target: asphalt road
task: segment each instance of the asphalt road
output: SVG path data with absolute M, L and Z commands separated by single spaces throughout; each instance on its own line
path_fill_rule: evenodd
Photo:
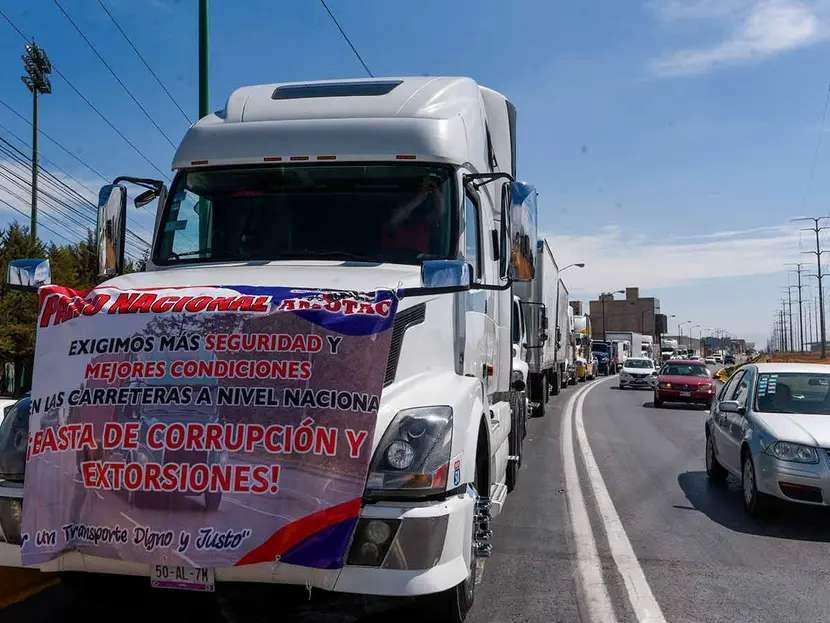
M 469 622 L 627 621 L 682 622 L 827 620 L 830 547 L 830 511 L 782 505 L 764 520 L 752 520 L 743 512 L 739 483 L 730 480 L 725 486 L 709 486 L 703 467 L 705 410 L 676 404 L 654 409 L 649 391 L 618 390 L 614 377 L 568 389 L 549 403 L 545 417 L 531 420 L 518 488 L 509 496 L 504 513 L 494 522 L 494 554 L 486 564 Z M 87 620 L 151 620 L 162 617 L 184 621 L 303 621 L 316 622 L 423 621 L 414 602 L 338 595 L 313 590 L 310 601 L 302 587 L 226 587 L 213 596 L 151 590 L 146 579 L 96 578 L 79 587 L 62 583 L 0 613 L 0 620 L 63 621 L 82 615 Z M 588 521 L 574 522 L 582 503 Z M 562 431 L 572 432 L 571 442 L 563 444 Z M 569 462 L 576 467 L 569 478 L 565 470 Z

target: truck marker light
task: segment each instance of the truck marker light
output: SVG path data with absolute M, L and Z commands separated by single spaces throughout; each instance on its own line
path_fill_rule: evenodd
M 207 160 L 193 160 L 195 161 L 191 161 L 191 165 L 203 165 L 208 164 L 209 161 Z
M 321 156 L 317 156 L 317 160 L 323 161 L 327 161 L 336 160 L 336 156 L 332 155 L 319 155 Z
M 292 156 L 288 159 L 291 161 L 305 161 L 309 160 L 309 156 Z
M 402 155 L 400 154 L 395 156 L 397 160 L 414 160 L 416 159 L 416 155 L 410 155 L 404 154 Z
M 266 162 L 277 162 L 282 161 L 282 157 L 276 156 L 273 156 L 269 157 L 265 157 L 262 159 Z

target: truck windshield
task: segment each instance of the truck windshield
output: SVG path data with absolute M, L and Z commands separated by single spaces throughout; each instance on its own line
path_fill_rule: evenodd
M 290 259 L 323 259 L 416 264 L 429 259 L 449 259 L 457 256 L 457 222 L 452 168 L 445 166 L 421 164 L 313 165 L 240 167 L 185 171 L 176 177 L 160 228 L 154 259 L 157 264 Z
M 609 348 L 608 344 L 602 343 L 594 343 L 592 346 L 592 352 L 608 353 L 609 352 Z

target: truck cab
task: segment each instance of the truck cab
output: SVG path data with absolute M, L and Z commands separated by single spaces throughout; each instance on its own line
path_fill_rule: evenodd
M 388 288 L 399 297 L 372 447 L 372 468 L 345 566 L 341 569 L 317 569 L 278 562 L 216 568 L 216 580 L 290 583 L 352 593 L 417 597 L 446 620 L 462 620 L 472 603 L 480 560 L 491 551 L 489 521 L 505 508 L 510 465 L 519 466 L 517 421 L 516 409 L 524 406 L 526 327 L 509 285 L 531 277 L 534 260 L 519 203 L 514 202 L 512 188 L 516 164 L 515 108 L 504 96 L 465 77 L 402 77 L 250 86 L 234 90 L 222 109 L 201 119 L 185 135 L 173 159 L 174 178 L 169 191 L 160 181 L 122 177 L 102 189 L 99 210 L 99 261 L 106 286 L 128 290 L 226 284 L 360 291 Z M 448 477 L 401 490 L 386 457 L 402 417 L 432 418 L 436 409 L 451 409 L 434 462 L 446 466 Z M 158 200 L 152 249 L 143 272 L 123 274 L 127 185 L 146 188 L 136 199 L 136 206 Z M 146 575 L 148 570 L 129 561 L 103 559 L 73 551 L 40 566 L 43 571 L 68 570 Z M 0 548 L 0 564 L 19 564 L 19 547 L 10 542 Z

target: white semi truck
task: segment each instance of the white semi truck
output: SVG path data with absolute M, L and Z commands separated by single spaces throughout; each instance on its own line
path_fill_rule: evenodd
M 642 335 L 636 332 L 622 331 L 608 331 L 606 334 L 608 340 L 612 342 L 618 342 L 617 355 L 617 365 L 620 369 L 627 358 L 633 356 L 638 357 L 642 356 Z
M 568 314 L 568 290 L 561 281 L 558 267 L 547 240 L 541 239 L 535 243 L 535 273 L 532 281 L 513 284 L 514 292 L 521 298 L 527 330 L 528 387 L 530 400 L 533 406 L 534 416 L 544 415 L 544 406 L 548 401 L 550 394 L 557 394 L 568 382 L 569 323 Z
M 234 90 L 223 109 L 200 120 L 185 134 L 172 162 L 175 175 L 169 192 L 160 181 L 122 177 L 102 189 L 99 211 L 99 265 L 110 287 L 128 289 L 173 288 L 216 283 L 359 291 L 387 288 L 406 294 L 399 301 L 372 446 L 372 476 L 396 468 L 384 459 L 396 437 L 385 434 L 406 417 L 441 425 L 442 442 L 428 448 L 430 464 L 446 464 L 451 476 L 440 486 L 398 491 L 395 478 L 374 478 L 367 487 L 346 565 L 341 569 L 310 568 L 277 561 L 214 569 L 216 581 L 288 583 L 352 593 L 422 598 L 436 620 L 462 620 L 473 603 L 479 559 L 490 555 L 490 518 L 502 512 L 508 491 L 509 463 L 517 462 L 513 411 L 525 383 L 512 383 L 511 284 L 533 276 L 535 232 L 521 230 L 530 220 L 524 203 L 511 201 L 516 162 L 516 109 L 503 95 L 463 77 L 405 77 L 249 86 Z M 127 184 L 148 189 L 135 199 L 138 207 L 159 198 L 152 247 L 144 272 L 123 274 Z M 39 567 L 43 570 L 150 575 L 149 565 L 70 551 Z M 12 536 L 21 505 L 42 503 L 22 499 L 22 489 L 8 484 L 0 488 L 0 522 L 9 542 L 0 545 L 0 565 L 20 565 L 20 548 Z M 545 244 L 544 303 L 550 307 L 549 347 L 554 341 L 556 266 Z

